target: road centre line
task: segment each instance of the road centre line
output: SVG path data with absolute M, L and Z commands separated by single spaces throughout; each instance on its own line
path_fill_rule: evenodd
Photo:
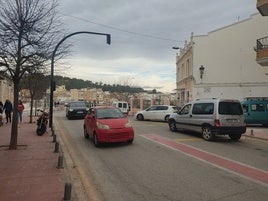
M 144 135 L 139 135 L 147 139 L 165 146 L 174 150 L 180 151 L 181 152 L 187 155 L 210 164 L 219 168 L 229 171 L 238 175 L 246 178 L 258 183 L 268 186 L 268 172 L 248 165 L 231 160 L 205 151 L 191 146 L 189 145 L 183 144 L 155 134 L 142 134 Z

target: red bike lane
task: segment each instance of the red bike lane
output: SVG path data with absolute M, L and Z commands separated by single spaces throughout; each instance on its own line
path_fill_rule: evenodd
M 205 151 L 199 149 L 191 146 L 176 142 L 167 138 L 154 134 L 143 134 L 145 135 L 140 135 L 143 137 L 154 142 L 156 142 L 170 148 L 181 152 L 185 154 L 195 158 L 211 164 L 218 167 L 232 172 L 239 175 L 247 178 L 256 182 L 259 182 L 265 185 L 268 185 L 268 172 L 265 171 L 260 169 L 255 168 L 251 166 L 234 161 Z

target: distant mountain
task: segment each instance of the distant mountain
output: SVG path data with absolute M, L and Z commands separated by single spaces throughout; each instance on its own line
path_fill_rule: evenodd
M 101 88 L 103 91 L 118 92 L 124 93 L 122 92 L 135 93 L 143 92 L 145 91 L 143 88 L 139 87 L 128 86 L 116 84 L 111 85 L 109 84 L 103 84 L 102 82 L 98 82 L 94 83 L 92 81 L 73 78 L 66 77 L 60 76 L 56 75 L 58 76 L 54 76 L 54 79 L 56 83 L 56 87 L 57 86 L 65 85 L 66 90 L 74 89 L 89 88 Z M 48 76 L 48 79 L 50 79 L 50 76 Z

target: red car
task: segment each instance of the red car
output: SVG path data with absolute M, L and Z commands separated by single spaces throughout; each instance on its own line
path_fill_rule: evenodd
M 84 122 L 84 138 L 92 138 L 95 145 L 97 148 L 101 143 L 124 142 L 132 143 L 134 139 L 134 131 L 127 117 L 122 113 L 120 109 L 114 107 L 108 106 L 97 106 L 90 109 L 85 117 Z

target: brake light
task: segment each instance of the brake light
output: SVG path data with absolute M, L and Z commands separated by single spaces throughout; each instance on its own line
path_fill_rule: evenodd
M 222 126 L 220 124 L 220 120 L 219 119 L 215 119 L 214 125 L 217 127 L 218 127 Z

